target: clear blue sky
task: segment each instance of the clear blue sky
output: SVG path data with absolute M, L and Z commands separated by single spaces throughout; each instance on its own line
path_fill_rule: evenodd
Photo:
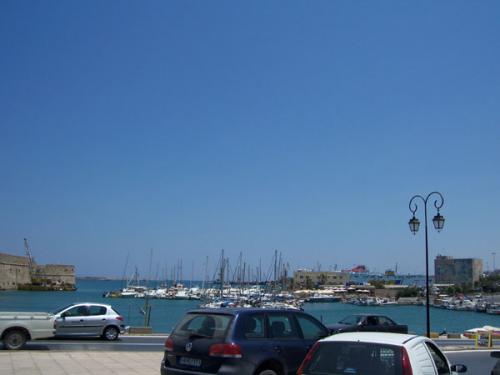
M 413 237 L 408 228 L 410 196 L 438 190 L 445 196 L 446 227 L 442 233 L 430 232 L 430 256 L 479 257 L 491 269 L 495 250 L 500 264 L 500 5 L 499 1 L 135 1 L 2 1 L 0 8 L 0 251 L 23 255 L 23 237 L 29 239 L 35 259 L 41 263 L 75 264 L 79 275 L 121 276 L 129 253 L 128 273 L 137 264 L 142 275 L 147 275 L 151 248 L 154 268 L 169 270 L 182 259 L 185 276 L 202 275 L 204 257 L 209 256 L 209 269 L 214 268 L 222 248 L 234 263 L 241 251 L 247 263 L 269 265 L 276 248 L 293 267 L 347 268 L 360 263 L 381 272 L 398 264 L 398 272 L 419 274 L 424 271 L 424 231 Z

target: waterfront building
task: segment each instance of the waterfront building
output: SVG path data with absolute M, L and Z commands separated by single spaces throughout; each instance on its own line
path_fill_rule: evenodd
M 293 285 L 295 289 L 310 287 L 314 288 L 323 285 L 366 285 L 371 281 L 379 281 L 389 285 L 425 287 L 425 275 L 405 275 L 392 272 L 379 273 L 369 272 L 365 267 L 362 272 L 349 270 L 337 271 L 315 271 L 304 269 L 300 269 L 294 272 Z M 435 281 L 432 275 L 429 279 L 431 284 Z
M 384 273 L 370 272 L 365 265 L 359 265 L 349 270 L 345 270 L 349 273 L 349 285 L 365 285 L 371 282 L 381 282 L 387 285 L 391 285 L 407 287 L 409 286 L 416 287 L 425 287 L 426 283 L 425 275 L 397 274 L 397 265 L 395 270 L 387 269 Z M 431 276 L 429 280 L 433 284 L 433 279 Z
M 395 272 L 375 273 L 371 272 L 359 273 L 353 273 L 355 272 L 349 274 L 349 284 L 360 285 L 366 284 L 372 281 L 379 281 L 391 285 L 404 286 L 408 286 L 425 287 L 425 275 L 397 274 Z M 430 284 L 432 284 L 434 280 L 431 275 L 429 279 Z
M 483 272 L 483 263 L 482 259 L 473 258 L 455 259 L 453 257 L 449 256 L 438 255 L 435 259 L 434 263 L 435 269 L 435 282 L 439 284 L 444 284 L 467 285 L 472 286 L 479 281 L 480 277 Z
M 300 269 L 294 272 L 293 281 L 293 285 L 295 289 L 299 288 L 308 288 L 317 287 L 321 285 L 341 285 L 343 286 L 347 284 L 349 280 L 349 273 L 344 271 L 315 271 L 304 269 Z

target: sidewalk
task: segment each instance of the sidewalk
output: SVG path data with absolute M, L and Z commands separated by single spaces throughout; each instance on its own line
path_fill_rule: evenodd
M 96 351 L 14 351 L 0 350 L 0 375 L 81 375 L 85 374 L 96 375 L 118 374 L 123 375 L 160 375 L 160 363 L 164 352 Z

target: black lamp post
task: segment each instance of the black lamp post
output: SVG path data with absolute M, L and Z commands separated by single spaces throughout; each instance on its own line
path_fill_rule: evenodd
M 444 199 L 440 192 L 435 191 L 428 194 L 425 198 L 420 195 L 416 195 L 411 198 L 409 204 L 409 208 L 413 215 L 408 224 L 412 233 L 415 235 L 419 228 L 420 224 L 419 219 L 415 217 L 415 212 L 417 211 L 418 207 L 414 200 L 421 199 L 424 205 L 425 242 L 425 252 L 426 274 L 426 329 L 427 337 L 430 337 L 430 312 L 429 289 L 429 273 L 428 250 L 427 204 L 428 200 L 431 196 L 436 195 L 437 199 L 434 201 L 434 205 L 437 210 L 437 213 L 432 220 L 435 228 L 439 233 L 443 229 L 444 225 L 445 219 L 439 212 L 444 203 Z

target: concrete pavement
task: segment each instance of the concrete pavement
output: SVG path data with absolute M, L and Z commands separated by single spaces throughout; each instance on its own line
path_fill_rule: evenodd
M 160 363 L 164 352 L 87 351 L 29 351 L 25 350 L 17 351 L 0 350 L 0 375 L 81 375 L 85 374 L 96 375 L 118 374 L 123 375 L 160 375 Z
M 0 349 L 0 375 L 106 375 L 110 374 L 125 375 L 160 375 L 160 363 L 163 356 L 163 351 L 128 351 L 94 350 L 28 350 L 12 351 Z M 462 353 L 487 352 L 487 359 L 481 359 L 482 362 L 488 361 L 488 369 L 492 368 L 496 359 L 489 359 L 489 350 L 464 350 L 468 348 L 459 346 L 453 347 L 446 347 L 445 352 L 448 357 Z M 464 361 L 453 362 L 469 364 Z M 467 371 L 472 374 L 481 372 Z

